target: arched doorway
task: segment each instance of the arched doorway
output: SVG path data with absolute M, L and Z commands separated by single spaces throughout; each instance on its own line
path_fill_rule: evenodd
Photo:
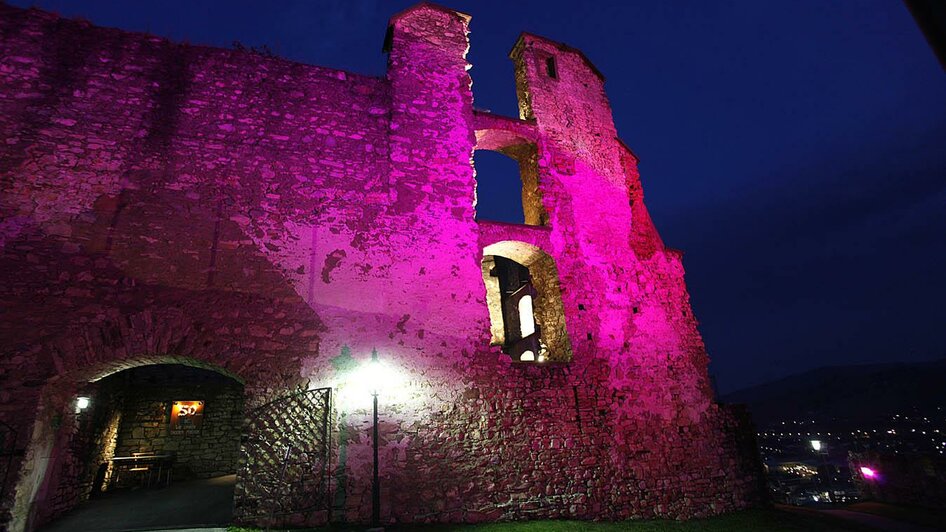
M 572 350 L 566 327 L 557 267 L 552 257 L 536 246 L 524 242 L 512 241 L 500 241 L 487 246 L 483 249 L 482 270 L 490 319 L 492 345 L 500 346 L 516 362 L 570 362 L 572 357 Z
M 217 371 L 181 364 L 148 364 L 121 370 L 79 385 L 66 411 L 57 422 L 66 425 L 51 454 L 54 458 L 47 485 L 38 492 L 37 508 L 56 514 L 59 508 L 80 504 L 52 521 L 45 530 L 114 530 L 134 528 L 165 528 L 202 525 L 225 525 L 231 521 L 236 474 L 240 466 L 241 442 L 244 426 L 244 386 L 239 380 Z
M 96 531 L 224 525 L 234 522 L 260 526 L 323 525 L 329 521 L 329 464 L 331 457 L 331 389 L 300 386 L 267 388 L 203 360 L 171 355 L 152 355 L 95 364 L 49 379 L 37 401 L 35 421 L 16 484 L 11 530 Z

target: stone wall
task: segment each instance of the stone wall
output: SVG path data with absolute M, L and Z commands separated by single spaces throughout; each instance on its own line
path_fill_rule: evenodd
M 121 419 L 114 455 L 127 456 L 137 452 L 161 454 L 175 453 L 173 472 L 174 478 L 206 478 L 236 473 L 244 415 L 242 386 L 227 378 L 205 370 L 206 377 L 199 379 L 193 375 L 195 370 L 184 367 L 148 366 L 131 371 L 129 376 L 118 374 L 110 378 L 122 377 L 124 394 Z M 200 429 L 172 430 L 170 426 L 170 412 L 172 401 L 200 400 L 204 402 L 203 420 Z
M 58 484 L 51 488 L 44 502 L 46 507 L 44 511 L 54 515 L 69 509 L 86 500 L 92 495 L 92 490 L 100 465 L 109 461 L 113 455 L 121 417 L 122 395 L 112 390 L 91 386 L 81 391 L 82 397 L 92 398 L 92 406 L 81 411 L 76 409 L 59 418 L 59 445 L 69 450 L 62 455 Z
M 370 399 L 356 369 L 377 349 L 398 386 L 380 394 L 382 517 L 385 522 L 450 521 L 560 517 L 587 519 L 703 516 L 745 507 L 761 500 L 754 459 L 746 454 L 745 421 L 714 403 L 707 373 L 708 359 L 686 291 L 681 253 L 664 246 L 645 209 L 635 155 L 617 139 L 601 75 L 580 51 L 525 33 L 512 50 L 521 112 L 518 118 L 474 112 L 467 51 L 470 16 L 424 3 L 392 17 L 387 39 L 388 71 L 379 79 L 237 51 L 191 46 L 0 5 L 0 246 L 0 309 L 0 418 L 30 435 L 11 506 L 15 531 L 49 519 L 65 508 L 50 501 L 77 499 L 55 491 L 75 475 L 66 426 L 56 422 L 83 386 L 119 370 L 153 363 L 177 363 L 214 369 L 244 382 L 248 410 L 300 387 L 334 389 L 332 520 L 367 521 L 371 511 Z M 533 246 L 553 260 L 562 298 L 552 321 L 564 324 L 570 362 L 519 365 L 490 343 L 490 319 L 482 273 L 483 248 L 502 243 Z M 529 226 L 475 222 L 476 179 L 471 163 L 475 148 L 516 154 L 524 149 Z M 548 58 L 555 61 L 556 77 L 547 75 Z

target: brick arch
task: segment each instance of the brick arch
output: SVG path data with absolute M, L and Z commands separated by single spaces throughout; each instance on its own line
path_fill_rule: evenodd
M 551 259 L 550 255 L 544 251 L 541 247 L 526 242 L 518 241 L 504 240 L 492 243 L 484 247 L 483 252 L 483 256 L 492 255 L 499 255 L 513 260 L 527 267 L 529 267 L 537 262 L 546 258 Z
M 224 375 L 241 385 L 247 398 L 250 392 L 245 386 L 245 380 L 232 372 L 206 361 L 185 356 L 149 354 L 96 363 L 52 376 L 41 390 L 36 407 L 36 415 L 15 486 L 10 530 L 30 530 L 42 525 L 63 512 L 85 501 L 94 471 L 77 456 L 73 437 L 78 426 L 77 419 L 71 415 L 77 395 L 83 395 L 87 385 L 119 372 L 145 366 L 160 364 L 173 364 L 204 369 Z M 115 448 L 103 452 L 107 461 Z
M 488 128 L 474 130 L 476 141 L 475 149 L 501 151 L 511 147 L 537 143 L 537 138 L 533 135 L 527 134 L 513 128 L 501 128 L 492 127 Z

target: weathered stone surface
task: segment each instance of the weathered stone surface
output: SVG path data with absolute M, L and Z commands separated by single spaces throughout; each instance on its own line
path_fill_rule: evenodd
M 40 523 L 87 497 L 88 473 L 70 450 L 78 432 L 68 418 L 76 394 L 87 383 L 124 369 L 161 362 L 212 368 L 244 382 L 247 409 L 304 386 L 334 388 L 332 519 L 366 521 L 371 511 L 370 397 L 354 368 L 378 349 L 399 386 L 381 393 L 381 515 L 386 523 L 541 518 L 607 519 L 702 516 L 744 507 L 759 501 L 758 470 L 744 416 L 714 404 L 706 370 L 708 360 L 688 299 L 680 253 L 665 247 L 646 212 L 635 155 L 617 139 L 602 77 L 580 51 L 525 33 L 513 49 L 521 119 L 475 112 L 466 56 L 469 16 L 426 4 L 395 15 L 390 24 L 388 74 L 374 78 L 247 53 L 191 46 L 0 5 L 0 309 L 0 419 L 15 428 L 23 455 L 15 460 L 5 506 L 12 530 Z M 490 314 L 482 264 L 485 247 L 510 245 L 555 263 L 537 274 L 541 284 L 559 287 L 560 301 L 536 299 L 536 315 L 545 332 L 559 331 L 546 364 L 517 364 L 491 344 Z M 494 149 L 520 160 L 528 225 L 476 223 L 473 150 Z M 114 441 L 114 433 L 101 433 L 96 441 Z

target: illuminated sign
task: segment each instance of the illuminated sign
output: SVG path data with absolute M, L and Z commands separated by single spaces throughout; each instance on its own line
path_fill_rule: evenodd
M 170 429 L 173 431 L 178 431 L 182 432 L 191 429 L 199 429 L 202 423 L 204 410 L 204 401 L 174 401 L 172 404 L 170 422 Z

